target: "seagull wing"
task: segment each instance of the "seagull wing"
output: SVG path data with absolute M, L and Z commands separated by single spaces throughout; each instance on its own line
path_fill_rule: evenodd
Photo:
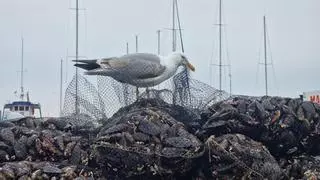
M 158 76 L 164 72 L 166 68 L 167 67 L 163 65 L 162 66 L 160 57 L 152 54 L 142 53 L 136 53 L 134 54 L 130 54 L 115 58 L 110 58 L 102 59 L 100 63 L 101 67 L 104 69 L 108 69 L 109 72 L 119 77 L 120 76 L 124 76 L 123 78 L 127 77 L 128 78 L 134 78 L 141 79 L 152 78 Z

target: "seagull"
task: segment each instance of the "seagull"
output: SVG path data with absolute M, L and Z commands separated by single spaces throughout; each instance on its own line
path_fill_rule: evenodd
M 138 87 L 136 88 L 143 87 L 147 88 L 155 86 L 172 77 L 180 66 L 184 66 L 192 71 L 196 71 L 194 67 L 189 61 L 183 53 L 174 52 L 167 56 L 161 56 L 153 54 L 147 53 L 137 53 L 129 54 L 118 57 L 103 58 L 99 59 L 85 60 L 73 60 L 76 62 L 75 66 L 86 70 L 85 75 L 95 75 L 108 76 L 122 83 L 126 83 Z

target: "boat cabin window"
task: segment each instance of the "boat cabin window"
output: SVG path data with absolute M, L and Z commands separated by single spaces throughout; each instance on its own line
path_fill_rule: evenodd
M 24 111 L 24 106 L 19 106 L 19 111 Z
M 18 111 L 18 106 L 14 106 L 14 111 Z
M 25 109 L 27 111 L 29 111 L 29 106 L 26 106 Z

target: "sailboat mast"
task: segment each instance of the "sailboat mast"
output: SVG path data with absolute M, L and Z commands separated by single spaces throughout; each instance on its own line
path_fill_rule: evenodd
M 218 22 L 219 30 L 219 89 L 221 92 L 222 88 L 222 2 L 223 1 L 219 0 L 219 24 Z
M 175 20 L 175 14 L 176 6 L 175 8 L 176 3 L 175 1 L 177 0 L 173 0 L 173 9 L 172 24 L 172 51 L 175 52 L 176 50 L 176 35 Z
M 160 54 L 160 44 L 161 46 L 160 39 L 161 41 L 160 36 L 161 31 L 159 30 L 157 30 L 157 39 L 158 37 L 157 45 L 158 43 L 157 48 L 157 52 L 159 56 Z
M 231 68 L 231 64 L 229 64 L 229 94 L 231 97 L 232 93 L 232 79 Z
M 126 42 L 126 54 L 129 54 L 129 44 L 130 43 Z
M 63 59 L 61 59 L 60 66 L 60 100 L 59 98 L 60 109 L 59 107 L 60 112 L 59 113 L 61 117 L 62 115 L 62 91 L 63 87 L 62 89 L 63 83 Z
M 182 32 L 180 20 L 179 12 L 177 0 L 175 0 L 176 4 L 177 18 L 178 23 L 178 27 L 180 38 L 181 49 L 184 54 L 184 48 L 182 36 Z
M 136 53 L 138 53 L 138 35 L 135 36 L 136 49 Z
M 268 96 L 268 79 L 267 64 L 267 49 L 266 34 L 266 18 L 264 15 L 263 19 L 264 27 L 264 54 L 265 64 L 264 62 L 265 68 L 265 86 L 266 96 Z
M 78 0 L 76 0 L 76 57 L 75 57 L 77 62 L 79 54 L 78 51 L 78 43 L 79 45 L 78 38 L 78 34 L 79 18 L 79 4 Z M 80 115 L 79 114 L 79 109 L 78 92 L 78 67 L 76 67 L 76 95 L 75 106 L 76 116 Z
M 24 63 L 24 40 L 22 36 L 21 40 L 21 44 L 22 42 L 21 47 L 21 92 L 20 97 L 23 102 L 24 98 L 24 90 L 23 84 L 24 80 L 23 82 L 24 73 L 23 75 Z

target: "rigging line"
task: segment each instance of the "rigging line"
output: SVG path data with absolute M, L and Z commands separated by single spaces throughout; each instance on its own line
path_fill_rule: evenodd
M 229 77 L 229 92 L 231 97 L 232 91 L 232 80 L 231 65 L 231 60 L 229 55 L 229 51 L 228 46 L 229 48 L 227 35 L 226 30 L 226 28 L 224 28 L 224 32 L 225 46 L 226 55 L 229 73 L 228 75 Z M 224 22 L 226 22 L 225 20 Z
M 214 34 L 217 34 L 213 36 L 212 45 L 211 57 L 209 58 L 211 58 L 209 62 L 209 71 L 210 73 L 209 78 L 210 84 L 213 88 L 214 86 L 214 79 L 215 81 L 214 76 L 215 78 L 213 68 L 214 67 L 216 66 L 214 64 L 216 57 L 214 57 L 216 47 L 216 43 L 214 42 L 218 42 L 214 40 L 218 39 L 218 31 L 214 31 L 213 35 Z M 217 18 L 219 14 L 219 1 L 215 1 L 217 2 L 215 8 L 216 6 L 215 15 L 214 17 Z M 219 20 L 215 19 L 214 21 L 215 21 L 214 25 L 218 25 L 217 24 L 217 21 Z M 214 30 L 217 30 L 217 28 L 214 28 Z M 217 26 L 213 26 L 215 27 Z
M 212 38 L 212 43 L 211 56 L 209 62 L 209 70 L 210 74 L 209 76 L 210 84 L 213 88 L 214 86 L 215 78 L 214 74 L 215 70 L 214 72 L 215 67 L 214 62 L 215 62 L 217 57 L 217 53 L 215 53 L 215 51 L 217 48 L 217 44 L 216 44 L 218 37 L 218 32 L 216 27 L 214 25 L 214 31 L 213 35 L 214 34 Z M 217 24 L 216 22 L 215 24 Z
M 278 85 L 275 71 L 273 59 L 271 48 L 271 45 L 270 38 L 267 30 L 267 37 L 269 48 L 269 55 L 271 63 L 272 70 L 273 76 L 273 78 L 275 86 L 277 93 L 278 95 L 279 93 L 279 87 Z
M 180 24 L 179 10 L 177 0 L 175 0 L 177 17 L 179 30 L 180 39 L 181 45 L 181 49 L 184 54 L 184 47 L 182 35 L 181 22 Z
M 219 0 L 216 1 L 216 7 L 215 5 L 216 9 L 215 14 L 216 12 L 215 16 L 216 20 L 215 19 L 216 25 L 217 25 L 219 21 L 218 17 L 219 19 L 219 12 L 220 14 L 219 9 Z
M 68 50 L 69 43 L 70 31 L 69 27 L 70 29 L 70 10 L 69 10 L 68 11 L 68 15 L 69 15 L 67 22 L 67 30 L 66 28 L 67 33 L 66 42 L 67 40 L 66 44 L 67 44 L 66 54 L 65 69 L 65 83 L 69 82 L 68 81 L 68 66 L 69 68 L 68 64 L 69 48 Z M 72 7 L 72 5 L 71 0 L 69 0 L 69 7 L 68 9 L 70 9 Z
M 215 42 L 215 37 L 213 37 L 212 42 L 212 47 L 211 52 L 210 59 L 209 63 L 210 67 L 214 64 L 214 56 Z
M 280 92 L 277 80 L 276 75 L 275 69 L 273 63 L 271 65 L 274 79 L 275 86 L 276 88 L 276 92 L 278 96 L 279 94 L 279 90 Z
M 209 74 L 210 72 L 209 76 L 210 86 L 214 87 L 212 86 L 214 86 L 213 82 L 214 84 L 214 77 L 216 77 L 212 74 L 214 73 L 213 70 L 214 64 L 213 66 L 214 62 L 214 58 L 215 60 L 214 53 L 215 55 L 214 50 L 216 48 L 215 43 L 215 38 L 213 37 L 212 43 L 211 56 L 209 62 Z
M 84 18 L 85 32 L 84 37 L 85 35 L 85 39 L 84 42 L 85 40 L 84 47 L 85 45 L 84 50 L 84 54 L 87 54 L 87 46 L 88 42 L 87 44 L 88 40 L 87 42 L 88 39 L 87 34 L 88 36 L 87 30 L 88 32 L 87 19 L 87 12 L 85 8 L 84 10 Z M 84 7 L 86 6 L 84 5 L 83 5 Z
M 225 46 L 225 51 L 228 67 L 231 63 L 229 56 L 228 41 L 226 30 L 226 28 L 224 28 L 224 37 L 223 35 L 225 44 L 224 48 Z
M 222 73 L 224 81 L 225 82 L 227 82 L 227 71 L 226 69 L 228 66 L 225 62 L 221 64 L 222 66 L 222 71 L 223 71 Z M 221 47 L 224 51 L 221 51 L 223 52 L 221 53 L 226 55 L 227 50 L 226 52 L 225 36 L 225 31 L 224 29 L 226 28 L 223 28 L 223 31 L 221 39 L 223 43 L 224 42 Z M 223 88 L 224 86 L 225 91 L 227 89 L 228 83 L 224 83 Z M 225 57 L 227 56 L 223 56 Z M 225 59 L 227 58 L 223 58 Z
M 69 51 L 67 47 L 66 54 L 66 58 L 65 62 L 66 60 L 65 65 L 65 83 L 69 82 L 68 81 L 68 60 L 69 52 L 67 51 Z
M 223 69 L 222 68 L 224 78 L 224 82 L 227 82 L 227 71 L 225 66 Z M 226 87 L 227 85 L 227 83 L 224 84 L 224 89 L 227 89 Z
M 178 22 L 179 33 L 180 37 L 181 47 L 182 53 L 186 52 L 184 51 L 184 47 L 182 33 L 180 18 L 179 13 L 179 9 L 177 0 L 174 0 L 176 9 L 176 13 Z M 190 77 L 189 79 L 190 75 L 189 72 L 186 67 L 185 69 L 184 67 L 184 71 L 187 77 L 186 80 L 186 87 L 189 99 L 189 103 L 191 103 L 191 99 L 190 82 Z
M 225 52 L 227 60 L 227 64 L 229 65 L 231 64 L 229 56 L 228 45 L 228 41 L 226 28 L 223 28 L 223 32 L 224 32 L 222 36 L 222 38 L 224 38 L 225 45 L 223 47 L 225 48 Z M 226 22 L 224 15 L 224 10 L 222 13 L 223 22 Z M 227 24 L 223 24 L 224 26 Z

